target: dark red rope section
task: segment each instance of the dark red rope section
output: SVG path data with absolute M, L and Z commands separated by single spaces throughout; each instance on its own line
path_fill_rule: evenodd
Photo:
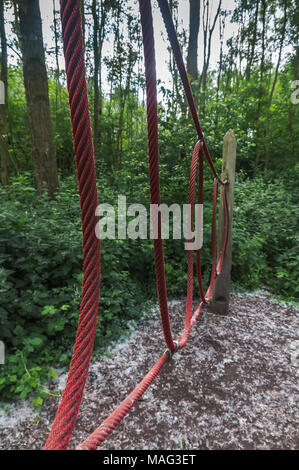
M 96 450 L 102 443 L 112 432 L 129 412 L 132 407 L 134 406 L 154 380 L 168 360 L 169 358 L 167 351 L 161 356 L 153 367 L 131 393 L 127 397 L 114 411 L 85 441 L 80 444 L 77 450 Z
M 184 330 L 178 340 L 181 349 L 186 346 L 192 326 L 193 293 L 193 285 L 194 277 L 193 279 L 194 265 L 194 251 L 188 248 L 187 259 L 188 266 L 187 269 L 187 294 L 185 314 Z M 188 202 L 191 209 L 188 226 L 189 233 L 193 232 L 194 228 L 194 211 L 195 207 L 194 203 L 195 199 L 195 190 L 197 166 L 199 162 L 199 178 L 201 175 L 201 168 L 203 161 L 202 146 L 201 142 L 197 142 L 194 149 L 191 163 L 191 167 L 189 189 L 189 198 Z M 202 201 L 203 179 L 199 179 L 199 184 L 198 199 Z M 197 273 L 199 278 L 201 278 L 201 266 L 196 266 L 200 269 Z M 192 241 L 190 236 L 188 238 L 188 242 Z
M 85 441 L 81 443 L 78 449 L 83 450 L 96 450 L 107 438 L 125 417 L 155 379 L 164 366 L 170 358 L 170 351 L 163 354 L 144 378 L 127 397 L 103 422 Z M 204 303 L 211 300 L 213 286 L 218 273 L 216 269 L 216 219 L 218 183 L 216 177 L 214 181 L 213 204 L 212 229 L 212 269 L 210 285 L 205 296 L 205 302 L 202 301 L 192 316 L 193 278 L 193 250 L 188 250 L 188 268 L 187 291 L 187 295 L 184 330 L 177 340 L 180 348 L 186 347 L 190 332 L 202 310 Z M 200 166 L 202 159 L 201 144 L 199 141 L 195 146 L 192 158 L 191 166 L 189 190 L 189 203 L 191 206 L 191 211 L 189 224 L 191 231 L 193 228 L 193 221 L 196 173 L 196 167 L 199 160 Z M 225 211 L 225 227 L 228 228 L 228 215 L 226 194 L 225 187 L 223 186 L 222 194 Z M 226 231 L 222 245 L 221 252 L 225 253 L 228 237 L 228 232 Z M 199 186 L 199 199 L 201 195 L 202 183 L 201 179 Z
M 199 249 L 196 253 L 196 266 L 197 272 L 198 286 L 200 297 L 203 303 L 206 303 L 204 290 L 202 277 L 201 264 L 201 249 Z M 203 203 L 203 185 L 204 175 L 203 154 L 199 159 L 199 181 L 198 200 L 198 204 L 202 205 Z
M 47 449 L 66 449 L 73 430 L 84 390 L 93 348 L 98 309 L 100 278 L 100 243 L 95 234 L 95 212 L 98 204 L 97 197 L 95 167 L 91 131 L 84 59 L 80 9 L 80 0 L 61 0 L 61 12 L 64 48 L 69 96 L 77 165 L 82 216 L 83 236 L 84 273 L 80 316 L 75 346 L 67 382 L 53 426 L 45 447 Z M 118 425 L 154 380 L 173 353 L 187 344 L 189 334 L 205 303 L 210 300 L 216 276 L 220 273 L 228 240 L 228 227 L 229 215 L 225 187 L 222 188 L 225 230 L 218 265 L 216 249 L 216 218 L 218 183 L 224 184 L 218 176 L 208 151 L 200 126 L 191 90 L 177 41 L 168 4 L 163 0 L 158 0 L 168 29 L 172 31 L 170 37 L 184 85 L 191 112 L 200 140 L 196 143 L 192 157 L 189 188 L 189 202 L 191 209 L 189 222 L 190 240 L 193 227 L 196 176 L 199 163 L 199 172 L 198 201 L 201 205 L 203 198 L 203 150 L 206 155 L 215 177 L 214 184 L 212 228 L 212 268 L 210 285 L 205 296 L 203 291 L 200 260 L 200 250 L 197 250 L 197 271 L 199 290 L 202 301 L 192 316 L 194 256 L 193 250 L 188 250 L 187 296 L 184 328 L 180 337 L 174 343 L 171 331 L 167 299 L 166 283 L 160 213 L 158 217 L 158 236 L 154 242 L 156 278 L 162 328 L 168 350 L 160 358 L 138 385 L 107 419 L 78 447 L 82 449 L 96 449 Z M 149 172 L 152 204 L 160 205 L 160 193 L 156 73 L 151 5 L 151 0 L 139 0 L 144 45 L 147 99 Z
M 83 274 L 82 296 L 78 329 L 67 381 L 51 432 L 45 445 L 46 450 L 62 450 L 66 449 L 74 427 L 82 398 L 91 359 L 97 321 L 100 290 L 100 242 L 95 233 L 96 220 L 95 213 L 98 203 L 94 155 L 85 70 L 80 8 L 80 0 L 61 0 L 61 16 L 66 69 L 74 144 L 76 159 L 82 218 L 83 242 Z
M 112 432 L 129 412 L 136 402 L 138 401 L 166 363 L 170 356 L 170 352 L 165 352 L 143 379 L 128 396 L 111 414 L 85 441 L 80 444 L 79 449 L 84 450 L 96 450 L 102 443 Z M 188 269 L 187 292 L 187 297 L 184 329 L 182 335 L 177 339 L 180 348 L 184 347 L 187 343 L 188 337 L 192 327 L 202 308 L 203 303 L 198 308 L 193 317 L 191 317 L 192 311 L 193 287 L 193 250 L 188 250 Z M 199 141 L 195 146 L 192 158 L 191 167 L 189 189 L 189 202 L 191 209 L 189 224 L 190 231 L 193 230 L 194 202 L 195 198 L 195 190 L 197 163 L 202 156 L 201 148 L 201 144 Z
M 149 145 L 148 144 L 151 192 L 151 203 L 160 204 L 159 165 L 157 100 L 154 46 L 151 5 L 150 0 L 139 0 L 143 36 L 145 59 Z M 218 178 L 215 177 L 214 184 L 212 230 L 212 268 L 210 285 L 205 296 L 203 290 L 201 274 L 200 257 L 197 252 L 197 271 L 200 293 L 203 300 L 192 316 L 193 280 L 193 271 L 194 259 L 192 250 L 188 250 L 188 261 L 187 294 L 184 329 L 176 341 L 180 348 L 186 346 L 191 329 L 195 323 L 205 303 L 210 300 L 214 283 L 217 275 L 216 258 L 216 219 Z M 154 380 L 176 348 L 168 347 L 168 351 L 161 356 L 153 367 L 129 395 L 114 411 L 78 448 L 89 450 L 96 450 L 118 425 Z M 162 325 L 165 339 L 167 346 L 172 339 L 168 312 L 163 251 L 161 236 L 161 220 L 159 220 L 159 237 L 154 246 L 158 292 Z M 199 189 L 198 200 L 201 204 L 203 197 L 203 163 L 202 142 L 198 141 L 195 146 L 192 158 L 189 188 L 189 202 L 191 209 L 189 224 L 189 230 L 193 231 L 193 224 L 196 176 L 197 166 L 199 161 Z M 228 236 L 226 232 L 221 253 L 225 253 Z M 225 189 L 223 185 L 224 207 L 227 207 Z
M 197 166 L 200 156 L 202 159 L 201 143 L 197 142 L 194 149 L 191 163 L 191 167 L 189 189 L 189 198 L 188 202 L 190 209 L 188 228 L 189 234 L 188 238 L 188 242 L 192 242 L 191 233 L 194 229 L 194 212 L 195 190 L 196 176 Z M 184 329 L 188 330 L 190 326 L 192 312 L 193 292 L 193 267 L 194 263 L 193 250 L 189 249 L 187 253 L 187 297 L 186 301 L 185 322 Z M 202 185 L 202 179 L 199 184 Z M 201 188 L 199 188 L 199 193 L 201 192 Z

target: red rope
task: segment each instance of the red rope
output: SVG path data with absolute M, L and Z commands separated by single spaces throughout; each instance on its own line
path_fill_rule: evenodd
M 201 144 L 200 142 L 197 142 L 194 149 L 192 158 L 191 167 L 189 189 L 189 201 L 188 201 L 191 211 L 189 223 L 189 229 L 192 233 L 194 229 L 193 219 L 194 217 L 195 184 L 196 180 L 196 174 L 197 166 L 199 159 L 202 159 Z M 188 264 L 187 273 L 187 295 L 185 317 L 185 321 L 184 330 L 189 330 L 191 321 L 192 310 L 193 296 L 193 267 L 194 263 L 193 250 L 189 249 L 187 255 Z M 203 181 L 201 179 L 200 186 L 201 186 Z M 181 343 L 180 345 L 182 348 L 183 346 Z
M 111 433 L 128 413 L 133 406 L 141 397 L 169 359 L 169 353 L 164 353 L 144 378 L 118 407 L 111 414 L 85 441 L 80 444 L 79 448 L 84 450 L 96 450 L 101 444 Z M 191 318 L 192 311 L 193 289 L 193 250 L 188 250 L 188 269 L 187 292 L 187 297 L 184 330 L 182 334 L 177 340 L 181 349 L 186 345 L 191 328 L 200 312 L 202 305 L 197 310 L 195 319 Z M 193 228 L 194 203 L 195 197 L 195 188 L 197 164 L 201 154 L 201 144 L 198 142 L 195 147 L 192 158 L 189 189 L 189 202 L 191 209 L 189 224 L 191 231 Z M 143 10 L 141 15 L 148 14 L 147 10 Z M 144 18 L 142 15 L 142 22 Z
M 80 10 L 80 0 L 61 0 L 61 10 L 63 37 L 70 105 L 76 156 L 82 216 L 83 236 L 84 275 L 82 293 L 82 299 L 79 323 L 74 351 L 66 386 L 53 426 L 45 447 L 47 449 L 66 449 L 73 430 L 81 401 L 87 376 L 92 353 L 98 311 L 100 276 L 100 243 L 95 234 L 95 211 L 98 204 L 97 197 L 94 158 L 88 104 Z M 222 185 L 225 230 L 219 262 L 217 266 L 216 239 L 216 214 L 218 181 L 223 184 L 217 174 L 203 137 L 192 94 L 176 37 L 168 5 L 164 0 L 158 0 L 170 37 L 197 132 L 201 139 L 195 146 L 192 158 L 189 188 L 189 202 L 191 209 L 189 229 L 193 230 L 195 191 L 197 164 L 199 163 L 199 176 L 198 203 L 203 203 L 203 148 L 215 177 L 213 203 L 212 232 L 212 268 L 210 285 L 205 296 L 203 291 L 200 260 L 200 250 L 197 250 L 197 273 L 199 290 L 202 300 L 192 317 L 193 281 L 193 272 L 194 258 L 192 250 L 188 250 L 187 296 L 184 328 L 176 343 L 173 340 L 169 318 L 161 225 L 161 213 L 158 220 L 158 238 L 154 240 L 154 251 L 157 288 L 162 328 L 168 351 L 164 353 L 140 383 L 105 421 L 80 445 L 79 449 L 96 449 L 116 427 L 140 398 L 159 373 L 173 352 L 186 345 L 191 329 L 199 315 L 205 302 L 210 300 L 216 276 L 220 273 L 228 240 L 228 208 L 225 189 Z M 160 193 L 156 72 L 151 4 L 150 0 L 139 0 L 144 45 L 147 99 L 149 172 L 151 195 L 151 203 L 160 205 Z
M 202 277 L 201 262 L 201 249 L 199 249 L 196 253 L 196 264 L 197 272 L 198 286 L 200 297 L 203 303 L 206 303 Z M 202 154 L 199 160 L 199 185 L 198 200 L 198 204 L 203 205 L 203 185 L 204 173 L 203 156 Z
M 81 443 L 78 449 L 81 450 L 96 450 L 101 444 L 113 431 L 141 397 L 154 380 L 168 360 L 168 354 L 167 352 L 163 354 L 152 368 L 132 392 L 127 397 L 114 411 L 85 441 Z
M 155 50 L 154 41 L 152 12 L 150 2 L 143 0 L 140 4 L 140 9 L 144 49 L 145 70 L 146 78 L 147 106 L 148 138 L 149 171 L 150 183 L 151 204 L 160 205 L 159 153 L 158 134 L 158 118 L 157 101 L 156 78 Z M 161 320 L 164 337 L 166 345 L 169 350 L 173 350 L 177 347 L 173 341 L 169 317 L 164 260 L 163 243 L 161 231 L 161 211 L 158 214 L 158 238 L 154 239 L 154 253 L 157 289 Z
M 96 218 L 95 213 L 98 203 L 95 167 L 86 79 L 83 46 L 83 39 L 81 25 L 80 0 L 60 0 L 63 38 L 70 109 L 76 158 L 82 217 L 83 241 L 83 274 L 82 297 L 78 329 L 67 381 L 51 431 L 44 449 L 59 450 L 66 449 L 74 427 L 82 398 L 91 359 L 97 321 L 100 287 L 100 242 L 95 233 Z
M 151 2 L 147 0 L 139 0 L 144 45 L 147 94 L 149 153 L 150 177 L 152 195 L 152 184 L 157 185 L 157 193 L 160 201 L 160 190 L 157 183 L 158 177 L 151 165 L 158 167 L 158 124 L 157 119 L 155 57 L 154 53 L 150 53 L 149 49 L 154 52 L 154 43 L 152 21 Z M 200 291 L 204 300 L 192 315 L 193 287 L 193 266 L 194 262 L 192 250 L 188 250 L 188 261 L 187 294 L 184 329 L 182 333 L 177 339 L 180 349 L 186 346 L 190 332 L 200 313 L 205 302 L 210 300 L 215 279 L 217 275 L 216 264 L 216 215 L 218 181 L 216 177 L 214 183 L 212 229 L 212 269 L 210 285 L 205 296 L 202 285 L 200 259 L 197 251 L 197 263 Z M 164 353 L 145 377 L 130 394 L 113 412 L 85 441 L 80 444 L 79 449 L 96 450 L 124 418 L 154 380 L 169 358 L 169 354 Z M 203 196 L 203 161 L 201 147 L 202 143 L 197 141 L 193 153 L 191 167 L 189 189 L 189 202 L 191 209 L 189 224 L 189 230 L 193 230 L 196 170 L 199 161 L 199 188 L 198 201 L 202 204 Z M 164 262 L 159 265 L 159 273 L 163 270 L 161 278 L 165 279 Z M 221 252 L 225 253 L 227 238 L 226 234 Z M 227 207 L 225 189 L 223 185 L 224 205 Z M 155 261 L 159 254 L 160 246 L 155 254 Z M 168 310 L 167 308 L 167 320 L 170 330 Z M 162 324 L 163 326 L 163 316 L 161 312 Z M 152 152 L 156 160 L 153 161 Z M 156 251 L 157 246 L 153 246 Z

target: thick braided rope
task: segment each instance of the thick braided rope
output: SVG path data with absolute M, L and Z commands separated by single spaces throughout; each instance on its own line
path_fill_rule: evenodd
M 201 249 L 199 249 L 196 253 L 196 267 L 197 271 L 198 287 L 200 297 L 203 303 L 206 303 L 204 290 L 202 277 L 201 262 Z M 198 199 L 198 203 L 199 205 L 203 205 L 203 184 L 204 174 L 203 155 L 201 155 L 199 159 L 199 177 L 198 175 L 199 180 Z M 201 151 L 202 153 L 202 149 L 201 147 Z
M 129 412 L 130 410 L 142 396 L 154 380 L 169 359 L 169 354 L 166 352 L 161 356 L 153 367 L 131 393 L 127 397 L 95 431 L 83 442 L 79 445 L 78 450 L 96 450 L 102 443 L 112 432 Z
M 140 9 L 143 39 L 146 81 L 147 103 L 148 141 L 149 172 L 151 201 L 152 205 L 160 205 L 159 153 L 158 130 L 157 94 L 156 79 L 156 69 L 153 24 L 151 5 L 150 1 L 139 1 Z M 162 327 L 167 348 L 172 351 L 176 348 L 172 335 L 169 317 L 165 272 L 164 259 L 163 243 L 161 231 L 161 211 L 158 214 L 158 237 L 154 239 L 154 253 L 156 277 L 158 297 Z
M 193 288 L 194 256 L 193 250 L 189 249 L 187 255 L 187 294 L 185 314 L 184 329 L 182 334 L 178 340 L 181 349 L 186 346 L 191 329 L 193 301 Z M 203 155 L 201 149 L 202 145 L 201 142 L 197 142 L 194 149 L 192 157 L 191 166 L 189 188 L 189 199 L 188 201 L 190 209 L 188 225 L 188 229 L 189 235 L 194 229 L 193 219 L 194 221 L 195 188 L 197 167 L 199 161 L 199 178 L 201 175 L 201 167 L 203 160 Z M 203 179 L 199 179 L 199 190 L 198 199 L 202 200 Z M 201 277 L 201 268 L 199 267 L 200 271 L 196 274 Z M 192 241 L 190 236 L 188 236 L 188 242 Z
M 195 187 L 197 166 L 200 156 L 202 159 L 201 143 L 197 142 L 194 149 L 192 157 L 191 166 L 189 188 L 189 199 L 188 201 L 190 209 L 188 227 L 188 231 L 191 233 L 194 229 L 194 223 L 193 225 L 194 216 Z M 191 320 L 192 309 L 193 295 L 193 267 L 194 263 L 193 256 L 193 250 L 189 249 L 187 253 L 187 261 L 188 265 L 187 270 L 187 297 L 186 301 L 185 322 L 185 328 L 189 328 Z M 191 236 L 188 236 L 188 242 L 192 242 Z M 202 179 L 199 184 L 202 185 Z
M 151 8 L 151 0 L 139 0 L 142 21 L 146 68 L 148 112 L 149 154 L 150 176 L 151 186 L 157 184 L 159 176 L 158 165 L 158 132 L 156 96 L 155 65 L 154 55 L 148 54 L 148 47 L 153 47 L 153 34 Z M 154 380 L 170 357 L 170 347 L 168 353 L 164 353 L 144 378 L 118 407 L 111 414 L 77 449 L 96 450 L 120 423 Z M 211 282 L 206 295 L 192 316 L 193 280 L 193 250 L 188 250 L 188 268 L 187 295 L 184 330 L 177 340 L 180 348 L 186 346 L 190 332 L 200 313 L 205 302 L 210 300 L 212 289 L 215 279 L 218 274 L 216 268 L 216 217 L 217 199 L 218 179 L 215 177 L 213 200 L 212 235 L 212 265 Z M 189 203 L 191 207 L 191 219 L 188 223 L 192 232 L 194 207 L 196 172 L 197 164 L 199 160 L 199 189 L 198 202 L 202 203 L 203 181 L 203 156 L 201 150 L 201 142 L 196 143 L 192 157 L 189 188 Z M 226 223 L 226 231 L 221 253 L 225 253 L 228 236 Z M 200 262 L 197 262 L 198 274 L 202 287 Z M 227 208 L 225 187 L 223 187 L 224 208 Z M 158 188 L 155 201 L 160 201 L 160 193 Z M 165 278 L 164 263 L 159 269 L 163 269 Z M 150 157 L 152 152 L 155 157 Z M 163 326 L 163 319 L 161 314 L 162 322 Z
M 131 409 L 142 396 L 150 385 L 154 380 L 169 359 L 170 355 L 166 351 L 159 359 L 156 363 L 143 379 L 128 396 L 103 422 L 85 441 L 81 443 L 78 449 L 83 450 L 96 450 L 121 422 Z M 187 292 L 187 297 L 184 330 L 182 334 L 177 340 L 181 349 L 187 344 L 188 337 L 193 326 L 202 308 L 202 302 L 191 318 L 192 310 L 193 288 L 193 250 L 188 250 L 188 269 Z M 189 224 L 191 232 L 193 229 L 194 204 L 195 196 L 195 188 L 197 164 L 201 154 L 201 143 L 197 142 L 195 146 L 192 158 L 191 167 L 189 189 L 189 203 L 191 207 Z
M 81 444 L 80 448 L 95 449 L 112 431 L 119 423 L 134 405 L 142 395 L 155 378 L 167 361 L 169 357 L 170 353 L 164 353 L 154 366 L 140 383 L 112 414 L 105 421 L 88 439 Z M 186 344 L 190 331 L 202 309 L 203 301 L 199 306 L 191 318 L 190 312 L 190 294 L 192 297 L 193 289 L 193 252 L 192 255 L 192 263 L 190 255 L 188 259 L 188 278 L 187 299 L 189 294 L 189 302 L 187 302 L 188 308 L 186 308 L 187 313 L 186 315 L 184 332 L 178 340 L 181 347 L 182 347 Z M 78 144 L 76 133 L 75 131 L 77 120 L 80 115 L 77 111 L 73 112 L 73 108 L 74 102 L 71 98 L 71 84 L 74 81 L 71 79 L 69 84 L 70 96 L 70 103 L 72 111 L 72 116 L 75 144 L 77 159 L 78 175 L 82 171 L 86 176 L 85 167 L 83 163 L 83 169 L 79 162 L 78 154 L 83 150 L 82 145 Z M 189 193 L 189 200 L 194 207 L 194 191 L 195 183 L 196 165 L 199 157 L 200 149 L 199 142 L 194 149 L 191 167 L 191 171 Z M 56 440 L 55 447 L 50 445 L 45 448 L 66 448 L 68 440 L 70 436 L 66 436 L 67 432 L 67 424 L 64 431 L 66 431 L 62 438 L 59 435 L 59 426 L 57 426 Z M 76 13 L 74 8 L 67 9 L 65 3 L 72 4 L 77 2 L 67 0 L 69 1 L 61 1 L 62 7 L 66 7 L 67 14 L 64 16 L 62 11 L 62 18 L 70 21 L 71 12 L 73 9 L 76 17 Z M 155 145 L 151 146 L 149 144 L 149 153 L 153 151 L 153 161 L 150 157 L 150 165 L 156 166 L 158 162 L 158 154 L 155 149 Z M 152 172 L 150 167 L 150 178 L 154 188 L 158 181 L 156 175 L 160 173 L 154 167 Z M 68 64 L 69 53 L 71 57 L 72 48 L 67 46 L 69 45 L 64 33 L 65 46 L 66 62 Z M 84 186 L 81 186 L 81 179 L 79 175 L 79 183 L 81 198 L 81 202 L 82 212 L 87 209 L 82 197 Z M 226 230 L 228 227 L 228 210 L 225 192 L 224 190 L 224 210 L 226 219 Z M 154 191 L 153 192 L 154 203 L 160 204 L 159 185 L 158 183 L 158 193 Z M 223 244 L 222 251 L 223 257 L 224 255 L 229 233 L 226 231 Z M 153 110 L 148 115 L 149 122 L 154 122 L 153 127 L 149 126 L 149 132 L 154 129 L 155 123 L 155 119 L 151 121 L 153 117 Z M 89 269 L 88 257 L 84 265 L 86 272 L 84 276 L 93 271 Z M 73 412 L 75 407 L 79 408 L 80 403 L 75 402 L 70 407 L 70 411 Z M 140 4 L 145 3 L 150 7 L 150 0 L 140 0 Z M 74 351 L 74 356 L 71 363 L 78 361 L 78 357 Z M 77 25 L 77 19 L 72 18 L 73 23 L 72 26 Z M 77 339 L 81 336 L 81 332 L 79 335 L 80 323 L 79 321 L 79 327 L 77 335 Z M 144 13 L 147 19 L 149 11 L 145 9 Z M 91 342 L 91 350 L 93 345 L 93 338 L 89 338 L 89 342 Z M 216 276 L 218 273 L 212 266 L 212 271 Z M 67 383 L 71 382 L 70 378 L 71 374 L 71 367 Z M 77 409 L 72 428 L 73 429 L 78 410 Z M 83 223 L 83 233 L 84 231 L 84 223 L 85 217 L 82 215 Z M 81 42 L 82 42 L 81 20 L 80 20 Z M 83 387 L 84 388 L 87 375 L 86 371 Z M 77 377 L 78 385 L 78 389 L 80 388 L 79 377 Z M 70 67 L 74 65 L 70 59 L 69 63 Z M 70 73 L 75 73 L 75 68 L 72 68 Z M 86 91 L 86 83 L 81 97 Z M 95 178 L 94 167 L 91 172 Z M 83 294 L 82 302 L 87 297 Z M 71 28 L 67 28 L 65 29 L 71 33 Z M 169 348 L 169 350 L 174 350 L 176 346 L 174 343 L 174 348 Z M 203 189 L 199 189 L 199 200 L 200 198 L 200 192 Z M 190 281 L 192 276 L 192 290 Z M 217 267 L 220 266 L 221 257 Z M 72 399 L 66 401 L 70 404 Z M 215 210 L 215 197 L 214 200 L 214 212 Z M 67 71 L 70 71 L 70 70 L 67 64 Z M 85 69 L 84 71 L 84 83 L 85 81 Z M 88 104 L 84 111 L 88 110 Z M 88 114 L 89 126 L 90 124 L 90 119 Z M 155 133 L 153 133 L 153 139 L 155 139 Z M 99 255 L 99 243 L 98 245 L 98 257 Z M 60 425 L 63 420 L 63 415 L 60 422 Z M 88 358 L 90 362 L 91 353 Z M 82 398 L 83 390 L 82 391 L 80 402 Z M 153 80 L 149 82 L 153 85 Z M 100 271 L 98 271 L 98 276 L 100 276 Z M 166 292 L 166 282 L 165 284 L 165 294 Z M 74 349 L 76 350 L 77 341 Z M 160 233 L 161 228 L 160 224 L 159 233 Z M 166 298 L 166 307 L 167 305 L 167 296 Z M 157 145 L 158 147 L 158 140 L 156 140 Z M 61 403 L 60 408 L 63 410 Z M 56 416 L 55 422 L 58 421 Z M 84 66 L 84 62 L 80 64 Z M 88 158 L 87 154 L 84 158 Z M 164 273 L 164 281 L 165 279 L 165 271 Z M 81 367 L 77 363 L 77 367 Z M 86 240 L 85 235 L 83 240 Z M 162 268 L 164 269 L 164 262 Z M 84 291 L 84 284 L 83 286 L 83 293 Z M 87 370 L 89 365 L 88 361 Z M 63 397 L 66 393 L 65 390 Z M 153 175 L 151 180 L 151 174 Z M 90 292 L 89 288 L 87 292 Z M 53 432 L 52 428 L 51 435 Z M 92 177 L 92 179 L 96 179 Z M 151 8 L 150 13 L 151 15 Z M 95 193 L 96 195 L 96 188 Z M 217 201 L 217 194 L 216 199 Z M 163 257 L 163 250 L 162 255 Z M 168 307 L 167 312 L 168 314 Z M 169 315 L 168 320 L 169 322 Z
M 80 0 L 61 0 L 61 15 L 68 90 L 78 177 L 82 218 L 83 240 L 83 277 L 82 296 L 79 321 L 75 345 L 66 384 L 53 426 L 45 446 L 49 450 L 61 450 L 66 449 L 74 427 L 82 398 L 91 359 L 97 321 L 100 290 L 100 240 L 96 237 L 95 230 L 96 221 L 95 212 L 98 205 L 94 156 L 85 71 L 80 9 Z

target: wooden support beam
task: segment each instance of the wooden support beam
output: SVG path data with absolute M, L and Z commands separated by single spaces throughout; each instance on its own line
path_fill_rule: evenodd
M 229 313 L 229 301 L 231 277 L 232 255 L 232 223 L 233 211 L 234 189 L 235 176 L 236 154 L 237 145 L 235 136 L 232 130 L 229 130 L 224 137 L 223 146 L 222 174 L 221 177 L 223 181 L 227 179 L 229 183 L 226 186 L 226 192 L 229 215 L 229 235 L 227 247 L 223 262 L 221 274 L 216 279 L 211 302 L 209 306 L 209 310 L 214 313 L 225 315 Z M 223 201 L 221 196 L 220 202 L 218 230 L 217 237 L 217 246 L 218 256 L 222 243 L 222 239 L 224 231 Z

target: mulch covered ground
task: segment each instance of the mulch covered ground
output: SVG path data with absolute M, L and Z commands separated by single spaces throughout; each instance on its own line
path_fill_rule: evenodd
M 232 295 L 229 317 L 220 317 L 204 311 L 191 333 L 188 346 L 173 357 L 140 401 L 103 445 L 103 449 L 299 449 L 298 428 L 298 348 L 298 320 L 299 310 L 294 307 L 271 302 L 269 293 Z M 70 445 L 72 449 L 89 435 L 128 394 L 157 360 L 164 349 L 158 311 L 149 319 L 142 321 L 129 340 L 115 348 L 109 357 L 105 357 L 92 365 L 77 423 Z M 7 416 L 2 410 L 0 417 L 0 449 L 42 449 L 58 406 L 59 398 L 51 397 L 45 403 L 40 422 L 36 423 L 27 402 L 14 404 Z M 172 302 L 170 308 L 173 331 L 176 336 L 182 328 L 184 312 L 184 302 Z M 55 386 L 62 390 L 66 378 L 64 373 Z

